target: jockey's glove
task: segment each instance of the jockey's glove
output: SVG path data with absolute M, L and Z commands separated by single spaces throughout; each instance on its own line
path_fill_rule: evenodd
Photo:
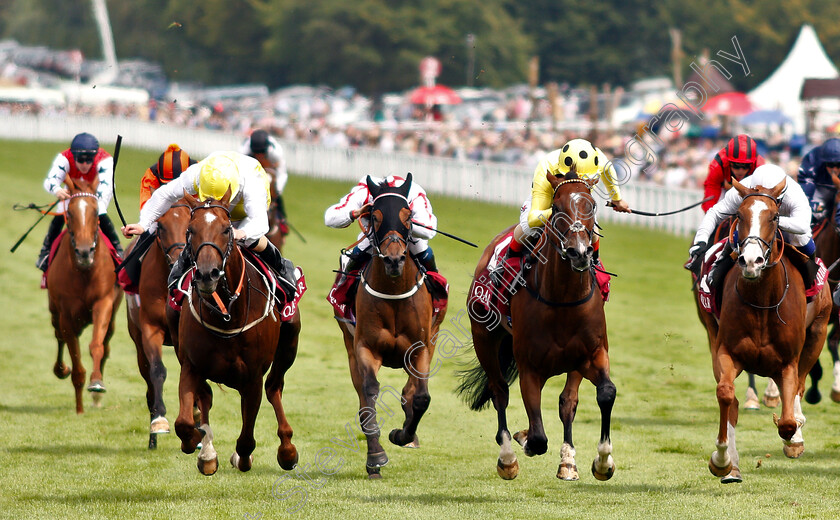
M 691 246 L 689 250 L 690 262 L 690 270 L 694 272 L 698 272 L 702 262 L 703 256 L 707 249 L 707 243 L 703 241 L 695 243 Z

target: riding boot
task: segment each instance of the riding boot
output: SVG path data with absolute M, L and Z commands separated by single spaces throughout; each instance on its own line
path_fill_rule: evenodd
M 429 247 L 421 253 L 415 257 L 421 266 L 427 271 L 437 272 L 438 271 L 435 260 L 434 253 L 431 247 Z
M 64 215 L 56 215 L 51 222 L 44 240 L 43 245 L 35 265 L 44 272 L 46 272 L 48 264 L 47 263 L 50 251 L 55 240 L 61 232 L 64 224 Z
M 720 257 L 715 261 L 708 275 L 708 280 L 709 286 L 717 291 L 721 290 L 723 286 L 723 283 L 729 270 L 734 266 L 735 262 L 731 255 L 733 251 L 729 242 L 726 243 Z
M 188 249 L 185 248 L 180 255 L 170 271 L 167 282 L 167 286 L 171 289 L 191 266 L 192 261 L 188 252 Z
M 808 257 L 807 261 L 797 265 L 798 270 L 802 276 L 804 285 L 806 292 L 813 287 L 819 270 L 819 266 L 816 262 L 816 254 L 814 253 Z
M 99 217 L 99 226 L 102 231 L 109 240 L 120 257 L 123 257 L 123 249 L 121 245 L 119 237 L 112 222 L 107 214 L 101 214 Z
M 295 266 L 290 260 L 283 258 L 280 252 L 273 243 L 267 242 L 266 248 L 262 251 L 256 253 L 265 263 L 279 275 L 278 285 L 287 296 L 287 301 L 291 301 L 295 297 L 297 282 L 294 277 Z

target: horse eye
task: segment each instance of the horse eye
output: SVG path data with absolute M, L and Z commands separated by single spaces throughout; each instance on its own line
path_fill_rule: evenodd
M 223 232 L 223 234 L 227 235 L 230 234 L 230 228 L 226 228 Z

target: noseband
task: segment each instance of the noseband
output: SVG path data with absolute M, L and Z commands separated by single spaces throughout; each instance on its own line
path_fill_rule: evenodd
M 72 249 L 75 250 L 76 246 L 75 235 L 69 223 L 69 203 L 64 215 L 67 228 L 70 238 Z M 80 192 L 71 195 L 69 199 L 73 199 L 81 197 L 92 197 L 98 202 L 98 198 L 96 194 L 88 192 Z M 95 250 L 98 242 L 98 222 L 97 225 L 97 232 L 94 232 L 92 249 Z M 98 217 L 98 208 L 97 210 L 97 219 Z

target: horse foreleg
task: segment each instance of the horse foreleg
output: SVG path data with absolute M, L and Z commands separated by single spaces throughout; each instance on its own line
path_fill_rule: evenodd
M 575 371 L 568 374 L 564 388 L 559 397 L 559 415 L 560 419 L 563 424 L 564 434 L 564 440 L 561 449 L 561 460 L 558 469 L 557 478 L 568 481 L 574 481 L 579 480 L 579 474 L 576 466 L 575 457 L 575 451 L 572 434 L 572 425 L 575 417 L 577 406 L 579 401 L 578 392 L 579 386 L 583 376 L 579 372 Z
M 804 444 L 801 434 L 801 428 L 805 419 L 802 413 L 798 394 L 799 384 L 798 369 L 797 365 L 791 364 L 782 369 L 780 380 L 778 383 L 781 390 L 782 410 L 782 415 L 779 419 L 774 412 L 773 419 L 778 429 L 779 436 L 783 439 L 784 445 L 783 451 L 788 458 L 798 458 L 804 451 Z
M 138 364 L 147 384 L 147 404 L 150 415 L 150 444 L 152 438 L 158 434 L 164 434 L 169 433 L 170 429 L 169 423 L 165 416 L 166 408 L 163 398 L 163 388 L 167 375 L 167 371 L 162 360 L 162 345 L 165 338 L 165 329 L 145 323 L 141 327 L 141 348 L 138 348 Z
M 380 429 L 377 422 L 376 401 L 379 396 L 380 386 L 376 376 L 382 362 L 370 353 L 369 349 L 357 343 L 355 359 L 360 376 L 358 380 L 361 386 L 356 389 L 360 399 L 360 408 L 358 414 L 359 426 L 367 441 L 367 451 L 366 468 L 370 478 L 381 478 L 379 468 L 387 464 L 388 458 L 379 440 L 380 434 Z M 357 328 L 357 338 L 359 332 Z
M 250 470 L 253 460 L 253 454 L 256 444 L 254 436 L 254 428 L 262 397 L 262 378 L 260 373 L 259 377 L 254 377 L 253 382 L 240 390 L 241 402 L 242 428 L 236 444 L 236 448 L 230 459 L 231 465 L 243 472 Z
M 746 391 L 745 398 L 744 408 L 747 410 L 760 410 L 760 403 L 758 399 L 757 391 L 754 374 L 748 372 L 748 387 Z
M 57 337 L 57 357 L 53 369 L 55 376 L 60 379 L 66 379 L 70 374 L 70 368 L 65 365 L 63 361 L 63 354 L 65 343 L 63 339 Z
M 189 454 L 194 452 L 198 444 L 202 441 L 203 433 L 196 428 L 195 422 L 193 416 L 193 407 L 195 406 L 199 382 L 193 373 L 193 369 L 191 364 L 188 360 L 184 360 L 181 369 L 179 383 L 179 414 L 175 422 L 176 435 L 182 440 L 181 449 L 184 453 Z
M 737 376 L 738 372 L 730 356 L 721 346 L 717 348 L 717 375 L 718 380 L 716 392 L 720 410 L 718 435 L 716 441 L 716 450 L 712 453 L 709 463 L 709 469 L 715 476 L 723 477 L 729 474 L 735 462 L 729 449 L 730 434 L 734 434 L 734 426 L 731 422 L 731 407 L 736 404 L 734 381 Z
M 416 431 L 420 420 L 430 405 L 430 394 L 428 390 L 428 379 L 424 377 L 418 377 L 414 374 L 429 374 L 431 363 L 431 354 L 429 348 L 421 348 L 411 361 L 411 368 L 406 367 L 409 377 L 401 396 L 402 407 L 405 415 L 405 419 L 402 429 L 395 429 L 390 432 L 389 439 L 392 443 L 405 447 L 419 447 L 419 442 L 416 435 Z
M 82 397 L 82 390 L 86 377 L 86 371 L 82 363 L 80 352 L 79 340 L 76 334 L 73 317 L 62 315 L 60 319 L 60 325 L 57 331 L 57 335 L 62 334 L 63 338 L 59 338 L 59 342 L 63 341 L 66 345 L 71 362 L 71 380 L 74 387 L 76 407 L 77 414 L 84 413 Z
M 295 446 L 291 441 L 293 434 L 293 430 L 286 417 L 282 403 L 282 394 L 284 387 L 284 375 L 294 361 L 297 352 L 298 334 L 300 329 L 298 324 L 297 329 L 287 329 L 294 324 L 284 324 L 281 329 L 281 336 L 271 369 L 266 380 L 265 389 L 267 398 L 274 408 L 278 426 L 277 434 L 280 439 L 280 445 L 277 452 L 277 463 L 285 470 L 292 470 L 297 464 L 299 456 Z
M 827 343 L 828 349 L 831 355 L 833 371 L 833 382 L 831 392 L 831 400 L 837 403 L 840 403 L 840 354 L 838 354 L 838 344 L 840 344 L 840 326 L 836 325 L 832 331 L 832 335 Z
M 775 408 L 779 405 L 780 399 L 780 393 L 779 388 L 774 380 L 768 378 L 767 385 L 764 394 L 763 398 L 763 402 L 765 406 L 771 408 Z
M 520 366 L 520 389 L 529 422 L 529 427 L 525 438 L 522 444 L 524 452 L 529 457 L 546 453 L 548 446 L 548 440 L 544 430 L 541 414 L 541 391 L 546 382 L 529 367 Z
M 102 371 L 106 357 L 107 359 L 105 343 L 109 330 L 113 326 L 111 320 L 112 303 L 110 301 L 100 300 L 94 304 L 92 311 L 92 316 L 93 330 L 89 350 L 93 363 L 92 372 L 90 378 L 90 383 L 87 389 L 92 395 L 95 406 L 100 406 L 101 400 L 101 395 L 97 395 L 106 391 L 103 381 Z

